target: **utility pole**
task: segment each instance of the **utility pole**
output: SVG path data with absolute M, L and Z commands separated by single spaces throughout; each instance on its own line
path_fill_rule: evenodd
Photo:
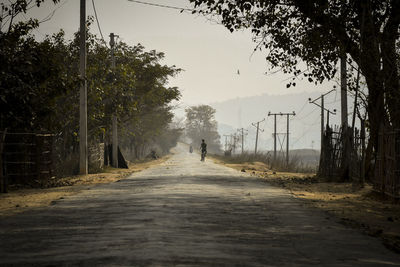
M 246 129 L 242 128 L 239 128 L 241 129 L 237 129 L 241 132 L 241 142 L 242 144 L 241 143 L 242 150 L 241 148 L 242 152 L 241 150 L 242 155 L 244 152 L 244 135 L 245 137 L 244 130 Z M 247 133 L 246 134 L 247 136 Z
M 294 116 L 296 115 L 294 111 L 291 113 L 281 113 L 283 112 L 277 113 L 273 113 L 269 112 L 268 115 L 269 116 L 274 116 L 274 163 L 276 159 L 276 134 L 277 136 L 276 129 L 276 116 L 278 115 L 283 116 L 287 116 L 287 123 L 286 142 L 286 157 L 287 167 L 289 164 L 289 116 Z
M 287 166 L 289 166 L 289 117 L 290 115 L 295 116 L 295 113 L 294 110 L 292 114 L 288 113 L 286 114 L 287 118 L 287 136 L 286 134 L 287 143 L 286 156 Z
M 341 59 L 340 57 L 341 67 L 341 116 L 341 122 L 343 130 L 344 132 L 348 124 L 348 119 L 347 100 L 347 90 L 346 71 L 347 73 L 346 66 L 346 53 L 342 52 Z
M 235 154 L 236 146 L 236 140 L 237 142 L 236 137 L 236 133 L 232 134 L 231 133 L 231 138 L 232 150 L 233 154 Z
M 276 141 L 277 132 L 275 131 L 277 131 L 276 126 L 276 116 L 278 115 L 277 113 L 273 113 L 269 112 L 268 115 L 268 116 L 273 115 L 274 117 L 274 134 L 273 132 L 274 140 L 274 162 L 276 162 L 277 151 L 276 146 L 277 142 Z
M 324 127 L 325 127 L 324 120 L 325 115 L 324 117 L 325 110 L 327 113 L 327 126 L 329 126 L 329 114 L 336 115 L 336 109 L 333 110 L 333 112 L 328 109 L 325 108 L 324 103 L 324 96 L 336 90 L 335 88 L 322 95 L 321 96 L 313 100 L 311 100 L 311 98 L 307 99 L 310 101 L 308 102 L 314 104 L 317 106 L 321 108 L 321 153 L 323 149 Z M 318 100 L 321 99 L 321 104 L 317 104 L 316 101 Z
M 350 149 L 350 143 L 352 137 L 348 129 L 348 118 L 347 95 L 347 82 L 346 75 L 347 77 L 346 62 L 346 51 L 342 50 L 340 59 L 341 65 L 341 113 L 342 135 L 343 148 L 342 155 L 342 175 L 343 179 L 347 179 L 349 177 L 349 173 Z
M 113 111 L 112 118 L 112 163 L 113 167 L 118 168 L 118 126 L 117 117 Z M 115 67 L 115 55 L 114 57 L 115 42 L 114 37 L 115 37 L 114 33 L 110 33 L 110 38 L 111 58 L 111 67 L 114 71 Z
M 265 117 L 264 119 L 255 123 L 252 123 L 253 126 L 256 127 L 257 130 L 256 131 L 255 149 L 255 156 L 257 153 L 258 137 L 258 135 L 259 131 L 264 132 L 264 130 L 259 128 L 259 123 L 265 121 Z
M 87 132 L 87 92 L 86 69 L 86 0 L 81 0 L 80 3 L 80 77 L 81 81 L 80 88 L 80 136 L 79 134 L 80 150 L 79 169 L 80 174 L 88 174 L 88 155 Z
M 225 139 L 225 151 L 227 151 L 228 144 L 227 140 L 228 136 L 231 136 L 229 135 L 224 135 Z

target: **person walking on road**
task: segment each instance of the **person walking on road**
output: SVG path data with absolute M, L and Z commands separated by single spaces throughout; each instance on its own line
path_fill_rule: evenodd
M 206 144 L 204 139 L 202 139 L 202 142 L 200 147 L 201 155 L 201 161 L 204 161 L 205 159 L 205 157 L 207 153 L 207 144 Z

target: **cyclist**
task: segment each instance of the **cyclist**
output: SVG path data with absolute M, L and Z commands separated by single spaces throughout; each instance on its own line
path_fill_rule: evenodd
M 204 139 L 202 139 L 202 142 L 200 147 L 201 155 L 201 161 L 204 161 L 205 159 L 205 157 L 207 153 L 207 144 L 206 144 Z

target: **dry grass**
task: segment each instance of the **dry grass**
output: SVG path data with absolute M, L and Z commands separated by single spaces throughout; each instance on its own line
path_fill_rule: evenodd
M 285 156 L 279 155 L 275 161 L 274 161 L 269 153 L 260 153 L 256 154 L 244 152 L 243 154 L 237 154 L 230 156 L 212 155 L 213 158 L 225 163 L 230 164 L 239 164 L 244 163 L 249 164 L 258 162 L 263 164 L 272 170 L 284 172 L 309 173 L 316 173 L 316 165 L 305 164 L 301 161 L 300 156 L 292 155 L 289 160 L 289 164 L 287 164 Z
M 261 162 L 228 163 L 223 161 L 219 158 L 213 158 L 214 161 L 225 166 L 249 173 L 262 179 L 266 182 L 272 185 L 282 187 L 290 191 L 294 197 L 301 199 L 308 205 L 324 210 L 342 223 L 361 230 L 365 233 L 369 235 L 381 238 L 385 246 L 394 251 L 400 253 L 400 204 L 384 197 L 374 192 L 371 185 L 367 185 L 362 188 L 355 187 L 350 183 L 329 183 L 320 181 L 312 174 L 271 171 L 265 163 Z

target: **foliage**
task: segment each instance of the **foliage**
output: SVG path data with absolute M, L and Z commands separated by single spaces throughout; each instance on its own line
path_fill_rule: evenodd
M 79 33 L 76 33 L 73 40 L 66 40 L 62 30 L 51 36 L 46 36 L 43 41 L 37 41 L 30 32 L 39 25 L 33 20 L 13 24 L 9 31 L 0 34 L 0 89 L 0 128 L 7 128 L 12 131 L 49 132 L 56 134 L 56 142 L 59 147 L 57 151 L 60 161 L 77 152 L 79 141 L 78 131 L 79 127 L 79 86 L 82 81 L 79 77 Z M 142 157 L 146 151 L 140 149 L 158 141 L 159 137 L 173 133 L 179 137 L 179 129 L 170 129 L 169 124 L 173 118 L 170 105 L 171 101 L 180 99 L 179 88 L 167 86 L 169 78 L 181 72 L 178 68 L 161 64 L 165 54 L 155 51 L 146 51 L 142 45 L 131 46 L 122 42 L 117 43 L 115 55 L 116 67 L 111 69 L 110 51 L 101 40 L 88 31 L 93 19 L 89 19 L 87 32 L 87 70 L 86 77 L 88 88 L 88 116 L 89 142 L 96 143 L 108 140 L 111 126 L 111 115 L 115 114 L 119 119 L 119 135 L 122 144 L 126 144 L 141 152 L 135 152 L 137 157 Z M 162 143 L 162 150 L 166 151 L 177 142 L 173 138 L 169 138 L 170 143 Z
M 254 34 L 254 39 L 258 44 L 257 48 L 265 47 L 268 51 L 266 58 L 273 68 L 278 68 L 285 72 L 294 74 L 293 80 L 288 86 L 295 85 L 295 81 L 303 76 L 311 82 L 321 82 L 334 76 L 336 71 L 336 64 L 340 56 L 345 53 L 350 56 L 350 61 L 356 64 L 365 78 L 368 89 L 367 109 L 373 142 L 376 138 L 381 122 L 400 128 L 400 111 L 398 107 L 400 103 L 398 51 L 395 51 L 399 41 L 400 7 L 400 2 L 396 0 L 370 0 L 360 1 L 356 0 L 344 1 L 330 0 L 326 1 L 312 0 L 273 0 L 243 1 L 221 0 L 191 0 L 198 12 L 208 15 L 217 14 L 222 18 L 221 23 L 231 31 L 247 28 L 251 29 Z
M 22 13 L 26 13 L 30 9 L 34 7 L 40 7 L 46 0 L 8 0 L 7 3 L 5 1 L 0 4 L 1 15 L 0 18 L 0 26 L 1 24 L 0 32 L 9 32 L 12 30 L 16 17 Z M 48 0 L 56 4 L 60 2 L 60 0 Z M 30 22 L 38 23 L 38 20 L 30 20 Z M 3 28 L 7 28 L 7 30 L 3 30 Z
M 389 125 L 396 129 L 400 129 L 400 120 L 399 55 L 400 0 L 351 0 L 347 1 L 329 0 L 325 1 L 313 0 L 266 0 L 244 1 L 220 0 L 191 0 L 198 12 L 207 15 L 218 15 L 222 18 L 221 23 L 231 31 L 247 28 L 251 29 L 258 48 L 265 47 L 268 51 L 266 59 L 271 65 L 272 70 L 277 68 L 286 73 L 290 73 L 294 75 L 293 79 L 287 86 L 295 85 L 296 79 L 306 78 L 310 82 L 318 83 L 334 77 L 338 59 L 350 56 L 347 61 L 355 68 L 359 70 L 367 87 L 368 92 L 362 92 L 360 96 L 367 112 L 366 125 L 369 131 L 370 135 L 366 152 L 366 165 L 371 164 L 373 155 L 379 150 L 378 143 L 379 130 L 384 125 Z M 358 79 L 353 76 L 349 80 L 349 89 L 358 89 Z M 365 117 L 356 110 L 360 118 L 364 121 Z
M 206 105 L 200 105 L 191 107 L 185 109 L 186 115 L 186 132 L 187 136 L 191 139 L 195 147 L 200 146 L 201 140 L 204 139 L 207 144 L 208 151 L 213 152 L 220 152 L 220 137 L 217 131 L 217 123 L 215 119 L 215 112 L 217 111 L 210 106 Z

